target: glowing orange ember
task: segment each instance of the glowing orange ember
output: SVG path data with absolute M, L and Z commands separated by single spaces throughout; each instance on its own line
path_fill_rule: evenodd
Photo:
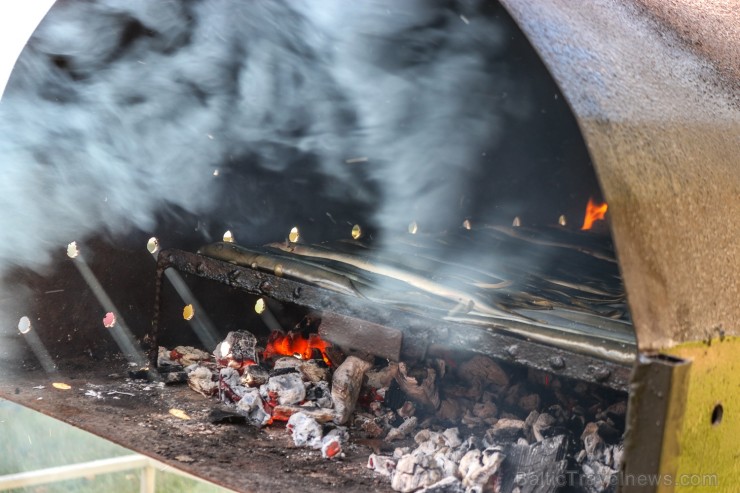
M 312 359 L 315 350 L 318 350 L 326 364 L 331 366 L 330 360 L 325 351 L 331 344 L 323 340 L 316 334 L 309 334 L 307 337 L 299 333 L 289 332 L 286 334 L 276 331 L 271 334 L 268 340 L 267 346 L 263 354 L 264 359 L 277 355 L 295 356 L 301 359 Z
M 592 228 L 594 222 L 598 220 L 603 220 L 607 211 L 608 206 L 606 202 L 599 204 L 594 203 L 593 199 L 590 198 L 587 205 L 583 225 L 581 230 L 588 230 Z

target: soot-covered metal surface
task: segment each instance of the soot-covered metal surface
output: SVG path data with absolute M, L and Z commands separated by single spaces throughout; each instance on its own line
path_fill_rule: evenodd
M 97 361 L 93 366 L 88 358 L 77 362 L 69 360 L 54 375 L 47 374 L 39 366 L 31 365 L 14 373 L 4 372 L 0 382 L 0 394 L 12 401 L 93 433 L 138 452 L 222 486 L 239 491 L 309 491 L 332 490 L 353 492 L 374 491 L 393 491 L 386 482 L 376 477 L 366 467 L 368 455 L 381 444 L 360 441 L 345 449 L 345 457 L 341 462 L 323 460 L 320 453 L 296 447 L 282 424 L 260 430 L 243 424 L 213 423 L 211 415 L 218 407 L 185 386 L 166 386 L 144 381 L 126 381 L 125 376 L 131 368 L 125 360 L 117 358 Z M 185 420 L 170 413 L 173 408 L 188 414 L 189 419 Z M 62 382 L 72 387 L 67 390 L 56 389 L 51 385 L 56 382 Z

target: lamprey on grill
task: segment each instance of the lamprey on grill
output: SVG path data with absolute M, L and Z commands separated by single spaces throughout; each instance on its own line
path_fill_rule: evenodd
M 370 243 L 355 241 L 339 241 L 314 245 L 295 243 L 274 243 L 260 247 L 245 247 L 230 243 L 217 243 L 200 248 L 200 254 L 239 265 L 428 317 L 474 326 L 499 330 L 524 338 L 615 361 L 632 361 L 634 340 L 618 269 L 608 240 L 560 230 L 521 230 L 514 233 L 505 228 L 484 228 L 444 236 Z M 476 243 L 488 245 L 484 253 L 457 259 L 454 254 L 458 246 Z

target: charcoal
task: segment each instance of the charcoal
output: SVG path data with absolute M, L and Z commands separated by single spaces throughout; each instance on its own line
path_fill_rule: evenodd
M 436 416 L 441 420 L 452 422 L 456 422 L 461 419 L 464 411 L 458 399 L 445 399 L 441 401 L 439 409 L 437 411 Z
M 540 405 L 540 396 L 536 392 L 520 397 L 517 403 L 520 408 L 524 411 L 528 413 L 538 409 Z
M 414 403 L 410 401 L 406 401 L 398 410 L 397 408 L 397 413 L 400 417 L 405 418 L 411 417 L 415 414 L 416 410 Z
M 484 440 L 488 445 L 514 442 L 519 438 L 524 436 L 525 430 L 525 422 L 520 420 L 510 419 L 505 418 L 500 420 L 492 427 L 486 431 Z
M 617 443 L 621 440 L 622 436 L 622 432 L 610 423 L 608 422 L 600 421 L 596 424 L 598 424 L 598 433 L 601 438 L 608 444 L 612 445 Z
M 379 438 L 385 431 L 383 427 L 379 425 L 374 416 L 360 413 L 356 413 L 354 419 L 353 425 L 364 432 L 368 438 Z
M 164 383 L 168 385 L 179 384 L 188 382 L 188 374 L 184 371 L 174 371 L 168 372 L 161 376 Z
M 401 389 L 409 398 L 424 408 L 435 412 L 440 407 L 440 400 L 438 388 L 436 380 L 436 371 L 432 368 L 423 368 L 421 377 L 416 377 L 410 374 L 410 370 L 405 363 L 398 363 L 398 370 L 395 379 Z
M 536 441 L 543 441 L 545 437 L 549 436 L 550 430 L 552 430 L 556 422 L 556 419 L 550 415 L 546 413 L 541 413 L 538 417 L 534 424 L 532 426 L 532 432 Z
M 373 369 L 366 372 L 367 380 L 367 385 L 375 389 L 386 388 L 390 386 L 394 379 L 398 368 L 396 364 L 389 364 L 388 366 L 378 369 Z
M 154 382 L 159 380 L 159 375 L 155 372 L 147 368 L 139 368 L 141 369 L 128 370 L 127 374 L 129 378 L 136 380 L 144 380 L 150 382 Z
M 616 492 L 618 482 L 615 477 L 619 472 L 599 462 L 595 461 L 587 460 L 581 467 L 582 480 L 580 482 L 583 487 L 585 492 L 590 493 L 612 493 Z
M 207 397 L 214 395 L 218 392 L 219 387 L 218 378 L 213 374 L 211 370 L 205 367 L 198 367 L 189 372 L 188 377 L 188 384 L 190 388 Z
M 239 401 L 248 388 L 241 385 L 240 376 L 237 370 L 233 368 L 228 367 L 220 369 L 219 374 L 218 386 L 219 390 L 219 397 L 222 402 L 235 403 Z
M 491 401 L 486 402 L 480 402 L 475 404 L 472 411 L 473 415 L 481 420 L 481 422 L 488 424 L 495 424 L 489 421 L 495 419 L 498 411 L 497 406 Z
M 257 340 L 255 336 L 249 332 L 245 331 L 233 331 L 228 333 L 225 339 L 219 343 L 214 351 L 214 355 L 221 366 L 227 366 L 237 368 L 259 363 L 259 360 L 256 348 Z
M 603 453 L 606 446 L 603 439 L 598 433 L 599 429 L 598 424 L 590 421 L 586 426 L 581 436 L 581 440 L 584 444 L 584 448 L 587 454 L 588 459 L 594 461 L 600 461 L 603 457 Z
M 210 411 L 207 419 L 210 423 L 215 424 L 242 424 L 246 423 L 246 417 L 242 414 L 235 412 L 223 409 L 214 408 Z
M 490 385 L 496 387 L 503 388 L 509 385 L 509 376 L 501 367 L 490 358 L 482 355 L 476 355 L 458 367 L 457 373 L 461 379 L 470 383 L 476 383 L 484 387 Z
M 405 420 L 397 427 L 392 428 L 386 435 L 385 440 L 389 442 L 391 441 L 403 439 L 415 430 L 418 421 L 416 417 L 412 416 Z
M 300 372 L 297 367 L 291 366 L 285 366 L 280 368 L 274 368 L 269 371 L 269 378 L 273 377 L 278 376 L 294 373 L 298 374 Z
M 311 382 L 317 382 L 328 379 L 329 375 L 329 370 L 323 362 L 318 360 L 302 360 L 292 357 L 283 357 L 275 361 L 271 375 L 278 375 L 281 370 L 290 369 L 301 373 L 304 381 Z
M 393 374 L 394 376 L 385 394 L 385 405 L 392 409 L 397 409 L 403 405 L 406 400 L 406 396 L 395 379 L 395 375 L 397 371 L 397 365 L 394 364 L 393 366 L 395 370 Z
M 250 387 L 258 387 L 266 383 L 269 378 L 269 374 L 267 370 L 258 365 L 251 365 L 244 368 L 240 380 L 243 385 Z
M 158 349 L 157 368 L 161 368 L 177 366 L 184 367 L 206 361 L 210 361 L 211 355 L 206 352 L 191 346 L 178 346 L 171 350 L 161 346 Z

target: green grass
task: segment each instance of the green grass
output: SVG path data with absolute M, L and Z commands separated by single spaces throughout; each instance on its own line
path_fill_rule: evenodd
M 12 474 L 135 454 L 130 450 L 44 415 L 7 401 L 0 399 L 0 475 Z M 138 493 L 140 489 L 140 471 L 128 471 L 11 490 L 12 493 L 30 492 L 39 493 L 64 493 L 68 492 L 87 493 Z M 190 479 L 171 473 L 157 471 L 156 492 L 161 493 L 223 493 L 229 490 L 204 482 Z

